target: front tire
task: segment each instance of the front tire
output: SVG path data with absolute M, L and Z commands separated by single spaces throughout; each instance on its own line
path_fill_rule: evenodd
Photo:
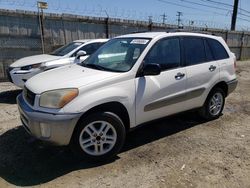
M 119 152 L 123 145 L 125 140 L 126 132 L 125 127 L 122 121 L 116 114 L 109 112 L 99 112 L 87 116 L 79 121 L 75 130 L 72 137 L 70 145 L 73 151 L 80 159 L 84 159 L 90 161 L 102 161 L 107 160 L 111 158 Z
M 221 114 L 223 110 L 225 102 L 225 92 L 220 88 L 214 88 L 209 94 L 201 110 L 200 109 L 200 114 L 204 119 L 209 120 L 217 119 Z

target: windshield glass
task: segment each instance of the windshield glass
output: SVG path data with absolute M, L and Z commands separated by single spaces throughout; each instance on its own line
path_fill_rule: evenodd
M 51 53 L 51 55 L 62 56 L 63 56 L 67 54 L 78 47 L 84 43 L 78 42 L 73 42 L 71 43 L 70 43 L 57 49 Z
M 84 61 L 83 66 L 96 69 L 117 72 L 125 72 L 130 70 L 133 66 L 147 45 L 149 43 L 150 39 L 144 38 L 117 38 L 111 40 L 104 45 L 99 49 L 92 55 L 87 59 Z

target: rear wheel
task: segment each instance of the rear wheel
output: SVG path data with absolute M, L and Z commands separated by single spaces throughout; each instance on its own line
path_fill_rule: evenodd
M 225 92 L 220 88 L 214 88 L 209 94 L 204 105 L 200 111 L 200 115 L 204 118 L 208 120 L 210 120 L 218 118 L 221 114 L 223 110 L 225 101 Z
M 122 147 L 125 140 L 125 135 L 126 131 L 122 121 L 116 114 L 109 112 L 101 112 L 90 115 L 83 119 L 79 121 L 75 131 L 74 132 L 71 143 L 71 147 L 74 153 L 79 157 L 83 159 L 94 161 L 101 161 L 109 159 L 118 153 Z

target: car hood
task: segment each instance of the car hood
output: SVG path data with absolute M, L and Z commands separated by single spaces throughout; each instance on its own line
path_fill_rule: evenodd
M 11 67 L 21 67 L 29 65 L 31 65 L 44 62 L 51 61 L 62 58 L 61 56 L 58 56 L 46 54 L 42 54 L 40 55 L 35 55 L 22 58 L 18 60 L 11 64 Z
M 102 81 L 109 78 L 119 75 L 119 73 L 104 71 L 97 70 L 84 67 L 83 66 L 74 64 L 75 65 L 68 65 L 41 73 L 31 78 L 26 82 L 25 86 L 33 92 L 37 94 L 40 94 L 46 91 L 64 88 L 78 88 L 95 82 Z

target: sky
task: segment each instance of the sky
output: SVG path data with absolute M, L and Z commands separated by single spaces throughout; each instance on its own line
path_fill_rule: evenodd
M 44 12 L 53 13 L 66 13 L 70 14 L 107 17 L 106 16 L 118 18 L 140 20 L 147 21 L 151 17 L 153 22 L 163 23 L 163 16 L 165 13 L 165 23 L 173 24 L 177 24 L 177 11 L 181 12 L 181 25 L 192 25 L 196 26 L 217 28 L 230 29 L 231 20 L 234 0 L 160 0 L 123 0 L 125 1 L 117 0 L 40 0 L 48 3 L 48 9 Z M 238 18 L 236 25 L 237 30 L 245 30 L 250 31 L 250 0 L 239 0 Z M 0 0 L 0 8 L 5 9 L 16 9 L 37 11 L 36 0 Z

